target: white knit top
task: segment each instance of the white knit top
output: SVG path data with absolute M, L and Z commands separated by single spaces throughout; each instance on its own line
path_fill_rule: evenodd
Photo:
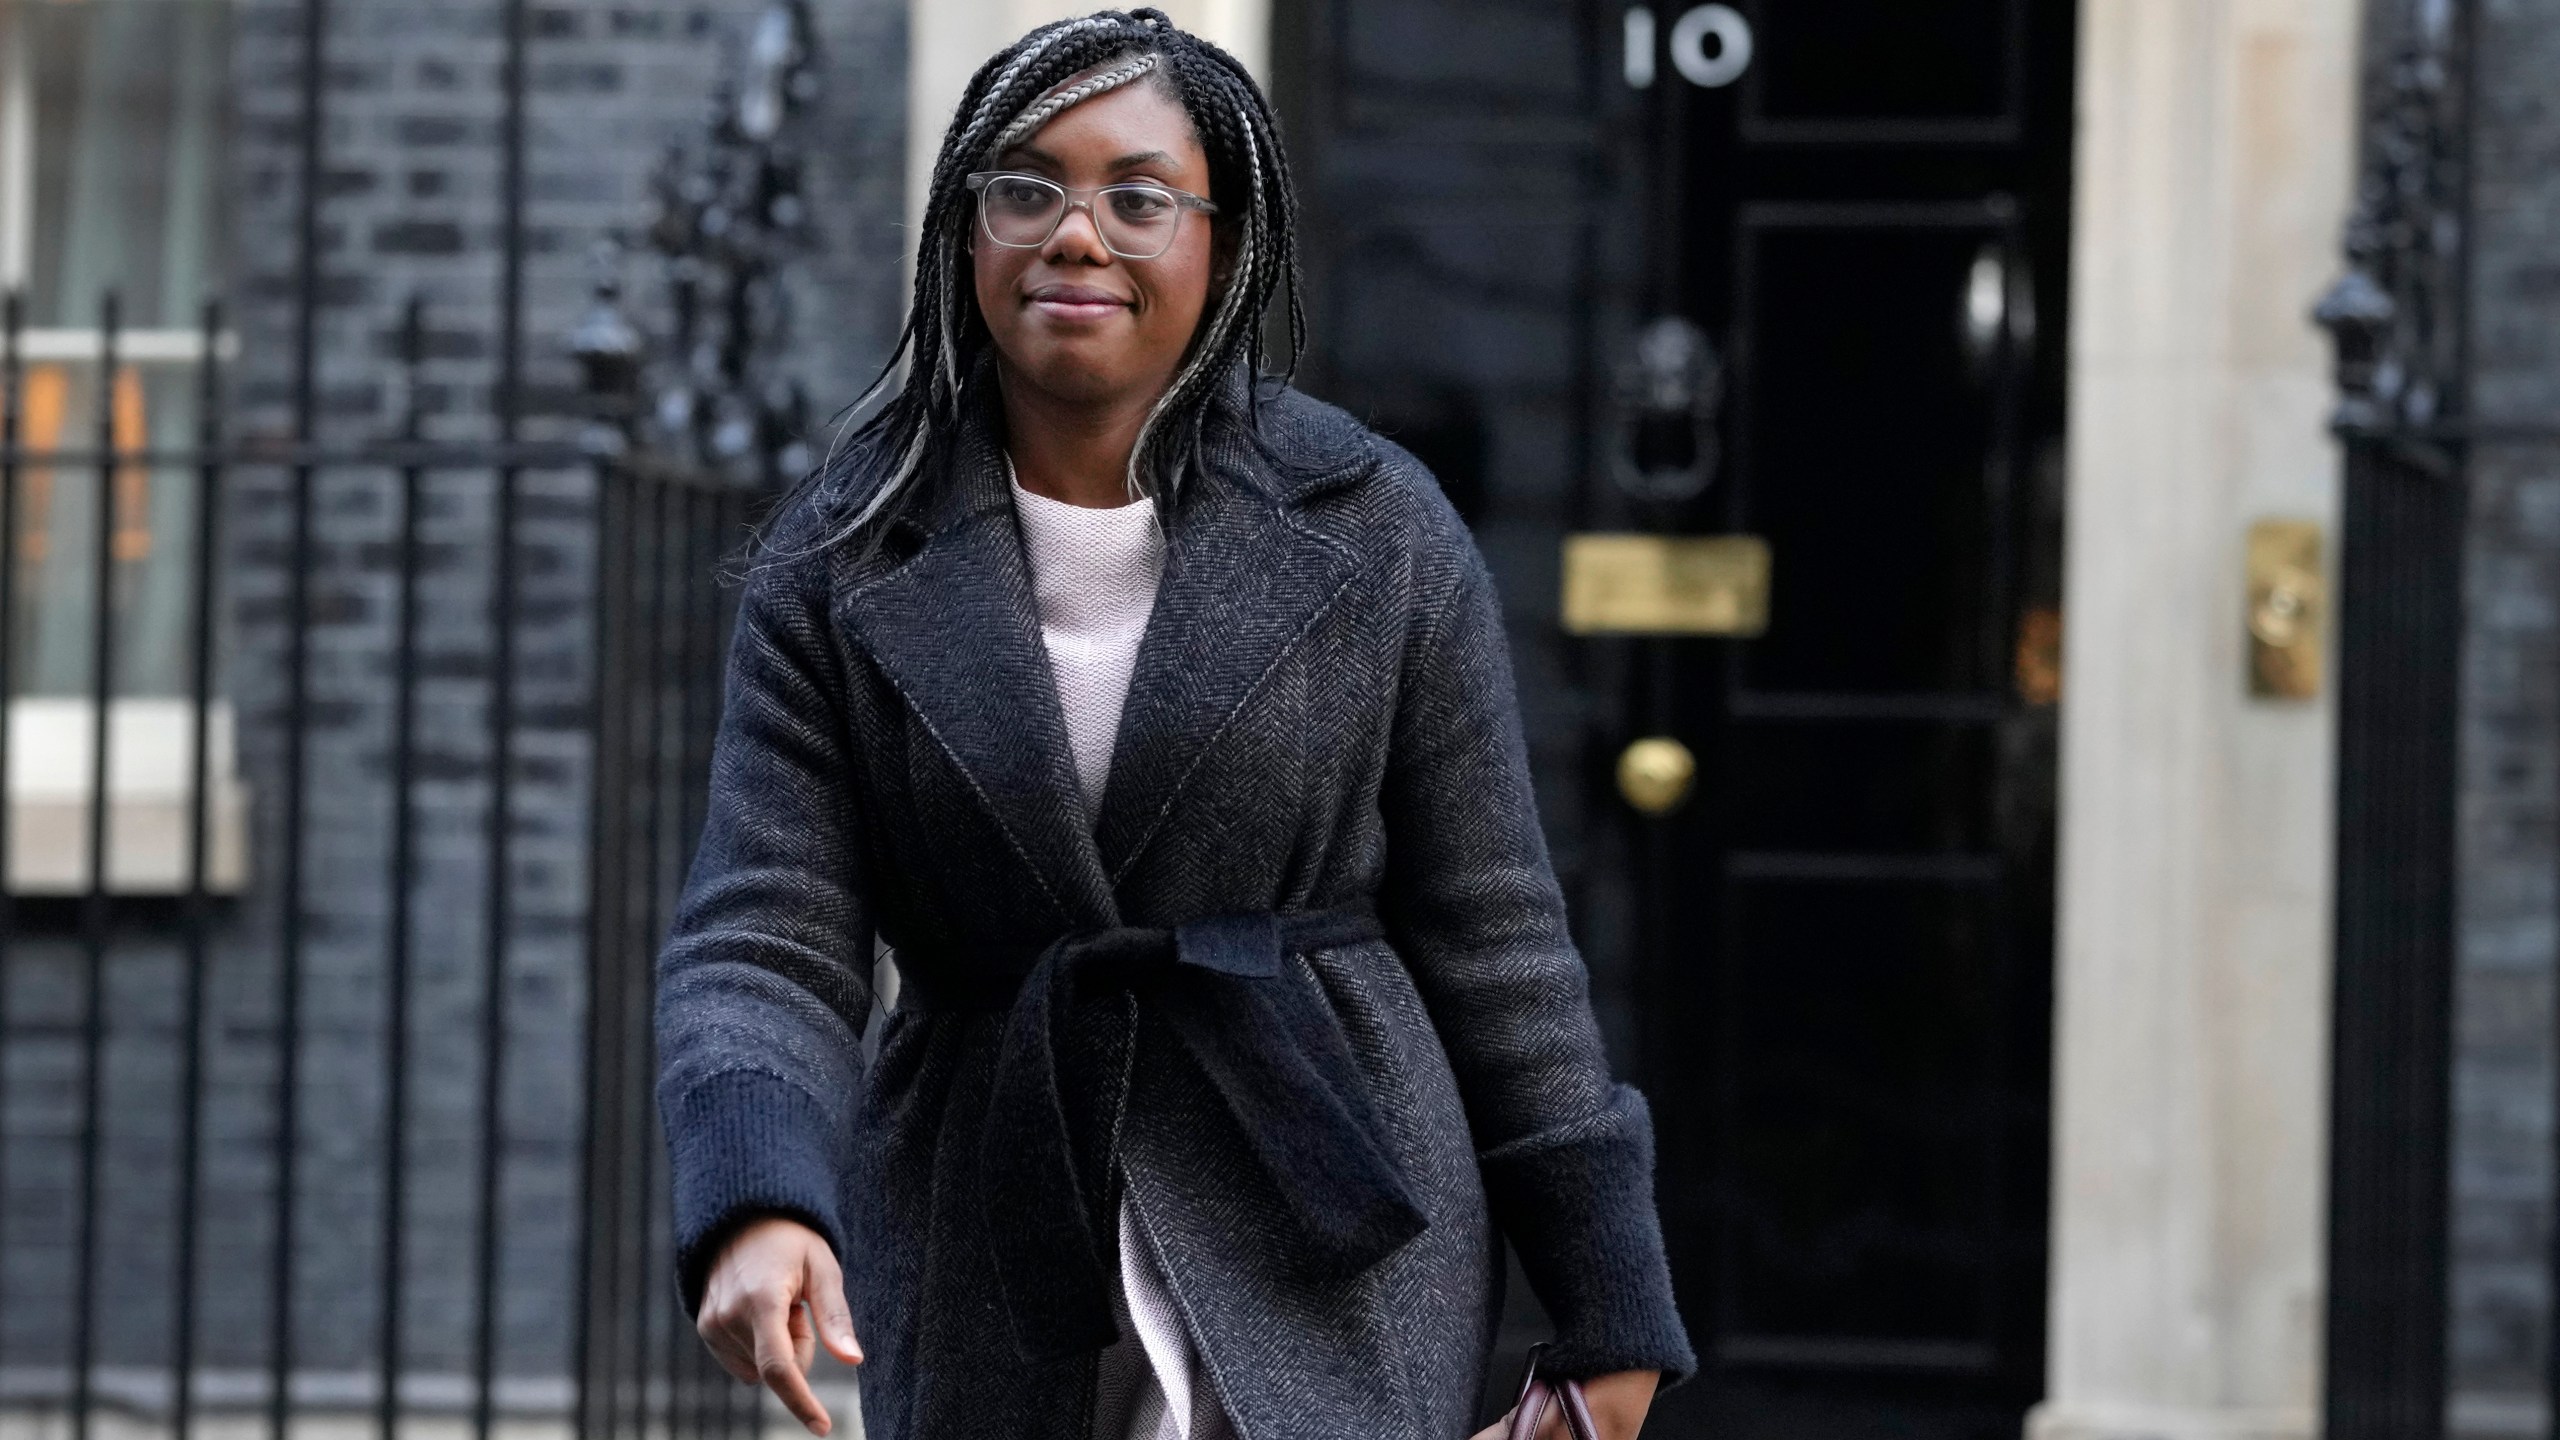
M 1163 566 L 1163 546 L 1151 497 L 1116 507 L 1088 507 L 1055 500 L 1024 489 L 1009 471 L 1008 477 L 1029 562 L 1042 630 L 1088 812 L 1098 809 L 1122 707 Z
M 1033 581 L 1035 601 L 1088 814 L 1099 808 L 1126 693 L 1163 568 L 1163 542 L 1151 497 L 1116 507 L 1088 507 L 1055 500 L 1022 488 L 1007 457 L 1008 479 Z M 1193 1352 L 1155 1255 L 1134 1212 L 1124 1199 L 1119 1215 L 1122 1300 L 1148 1359 L 1148 1380 L 1130 1408 L 1126 1440 L 1226 1440 L 1230 1433 L 1219 1405 L 1194 1378 Z

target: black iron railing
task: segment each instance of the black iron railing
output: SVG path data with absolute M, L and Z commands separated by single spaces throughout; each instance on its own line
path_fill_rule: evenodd
M 772 0 L 754 22 L 700 144 L 671 151 L 650 179 L 655 213 L 634 217 L 657 330 L 622 313 L 616 241 L 592 312 L 565 347 L 586 372 L 589 415 L 536 414 L 527 379 L 525 121 L 531 29 L 526 0 L 500 0 L 498 273 L 483 415 L 428 414 L 435 313 L 412 301 L 393 357 L 333 356 L 406 397 L 386 432 L 351 444 L 321 437 L 331 23 L 330 0 L 300 0 L 293 261 L 252 290 L 279 343 L 259 361 L 262 413 L 233 392 L 235 339 L 219 306 L 139 354 L 110 295 L 84 330 L 31 331 L 13 293 L 0 323 L 0 1027 L 0 1413 L 57 1416 L 81 1440 L 106 1408 L 147 1414 L 185 1437 L 212 1411 L 262 1416 L 276 1440 L 314 1413 L 369 1418 L 386 1440 L 416 1414 L 553 1422 L 579 1437 L 728 1435 L 755 1426 L 761 1401 L 711 1365 L 676 1303 L 650 1028 L 653 959 L 694 846 L 734 595 L 721 576 L 779 481 L 806 468 L 807 405 L 787 373 L 787 263 L 810 242 L 796 130 L 818 76 L 806 0 Z
M 194 444 L 177 450 L 141 447 L 117 418 L 120 326 L 109 299 L 86 360 L 30 362 L 15 296 L 0 323 L 0 611 L 0 774 L 76 761 L 77 884 L 45 889 L 22 849 L 40 817 L 13 785 L 1 861 L 0 934 L 0 1317 L 0 1405 L 60 1411 L 81 1436 L 104 1404 L 163 1415 L 184 1435 L 209 1408 L 264 1410 L 277 1434 L 314 1409 L 371 1411 L 385 1436 L 420 1409 L 468 1415 L 484 1435 L 502 1413 L 555 1416 L 581 1435 L 731 1433 L 755 1414 L 754 1397 L 712 1368 L 675 1304 L 649 1024 L 652 959 L 694 844 L 734 593 L 719 581 L 769 490 L 640 445 L 425 442 L 416 413 L 376 444 L 236 443 L 224 435 L 223 315 L 208 307 L 196 341 Z M 137 621 L 135 575 L 152 564 L 184 564 L 186 672 L 156 696 L 119 681 L 118 643 Z M 12 668 L 37 612 L 84 601 L 92 661 L 79 696 L 32 694 Z M 94 376 L 85 440 L 27 434 L 30 378 L 66 364 Z M 84 488 L 89 500 L 85 574 L 28 545 L 27 496 L 57 507 Z M 184 815 L 179 866 L 153 869 L 127 822 L 167 818 L 134 798 L 128 764 L 175 775 L 162 799 Z M 188 486 L 193 541 L 134 547 L 134 499 Z M 136 702 L 175 705 L 185 721 L 174 755 L 152 753 Z M 372 1323 L 362 1346 L 313 1315 L 356 1316 L 314 1300 L 353 1285 Z M 31 709 L 68 704 L 86 745 L 18 723 Z M 403 349 L 414 373 L 427 317 L 413 305 Z M 388 610 L 369 625 L 349 620 L 367 585 Z M 368 541 L 322 515 L 383 517 Z M 225 540 L 237 523 L 262 516 L 267 540 Z M 582 867 L 582 885 L 531 867 Z M 31 735 L 54 755 L 9 755 Z M 513 842 L 554 836 L 539 856 Z
M 2367 15 L 2360 186 L 2346 232 L 2346 272 L 2319 304 L 2317 318 L 2334 336 L 2339 399 L 2332 425 L 2345 447 L 2339 565 L 2337 866 L 2324 1432 L 2335 1440 L 2420 1440 L 2444 1434 L 2447 1387 L 2448 1178 L 2456 925 L 2458 734 L 2469 437 L 2465 428 L 2470 8 L 2466 0 L 2377 0 Z

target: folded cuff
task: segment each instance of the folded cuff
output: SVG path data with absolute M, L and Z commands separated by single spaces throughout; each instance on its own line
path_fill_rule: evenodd
M 1653 1193 L 1653 1146 L 1649 1109 L 1638 1090 L 1618 1084 L 1605 1110 L 1587 1120 L 1504 1143 L 1479 1155 L 1493 1215 L 1514 1244 L 1531 1284 L 1556 1324 L 1558 1334 L 1541 1361 L 1542 1368 L 1572 1379 L 1634 1369 L 1660 1370 L 1664 1389 L 1695 1373 L 1696 1358 L 1676 1305 Z
M 713 1260 L 736 1230 L 750 1220 L 771 1216 L 794 1219 L 820 1233 L 842 1262 L 847 1247 L 839 1213 L 834 1120 L 815 1098 L 781 1078 L 754 1071 L 730 1071 L 710 1076 L 680 1095 L 662 1101 L 662 1116 L 671 1161 L 677 1283 L 685 1314 L 696 1314 Z

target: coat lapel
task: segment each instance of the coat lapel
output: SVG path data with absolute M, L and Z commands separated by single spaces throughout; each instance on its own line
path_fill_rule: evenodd
M 1334 437 L 1275 436 L 1304 465 L 1284 470 L 1241 422 L 1242 366 L 1205 436 L 1203 470 L 1188 478 L 1171 524 L 1165 572 L 1136 658 L 1100 806 L 1089 815 L 1082 798 L 1003 465 L 991 373 L 974 376 L 949 469 L 917 518 L 895 521 L 922 536 L 913 555 L 883 572 L 841 561 L 835 580 L 840 623 L 864 644 L 961 773 L 1071 925 L 1120 924 L 1114 891 L 1171 815 L 1199 761 L 1282 658 L 1350 582 L 1358 562 L 1347 540 L 1321 533 L 1295 505 L 1308 493 L 1357 470 L 1367 453 Z
M 837 603 L 842 623 L 859 638 L 958 769 L 1070 925 L 1116 925 L 1118 917 L 1089 826 L 996 439 L 983 414 L 958 437 L 950 470 L 926 510 L 922 546 L 901 565 L 871 578 L 846 578 Z
M 1204 472 L 1190 478 L 1170 535 L 1166 568 L 1139 652 L 1116 734 L 1108 778 L 1096 822 L 1101 863 L 1116 887 L 1167 821 L 1200 759 L 1279 661 L 1349 581 L 1357 563 L 1349 547 L 1310 528 L 1290 506 L 1289 483 L 1234 426 L 1214 431 Z

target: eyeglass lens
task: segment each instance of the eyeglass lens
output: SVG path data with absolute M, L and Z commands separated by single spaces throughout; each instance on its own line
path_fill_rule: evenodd
M 1128 258 L 1153 258 L 1169 246 L 1182 208 L 1170 193 L 1151 186 L 1106 187 L 1095 195 L 1091 211 L 1102 239 L 1111 250 Z M 989 181 L 982 192 L 985 221 L 990 234 L 1002 244 L 1030 247 L 1044 243 L 1062 220 L 1067 197 L 1061 188 L 1030 177 L 1000 176 Z

